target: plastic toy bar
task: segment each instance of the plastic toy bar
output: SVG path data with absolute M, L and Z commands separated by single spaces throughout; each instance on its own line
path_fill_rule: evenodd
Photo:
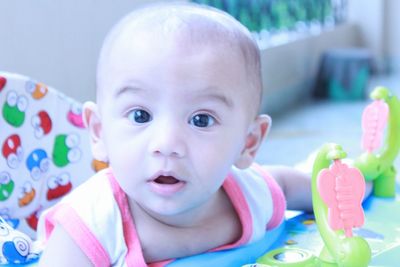
M 373 181 L 374 187 L 374 195 L 380 197 L 395 197 L 395 185 L 396 171 L 393 164 L 399 152 L 400 146 L 400 102 L 396 96 L 391 96 L 389 90 L 383 87 L 378 87 L 369 95 L 375 101 L 365 109 L 362 120 L 363 131 L 362 146 L 366 152 L 356 159 L 355 165 L 363 174 L 367 181 Z M 373 153 L 381 144 L 386 121 L 388 121 L 386 138 L 385 143 L 380 152 L 375 154 Z
M 362 173 L 357 169 L 343 164 L 340 160 L 344 158 L 346 154 L 341 147 L 335 144 L 327 144 L 321 148 L 314 162 L 312 178 L 312 198 L 315 217 L 318 229 L 324 242 L 324 246 L 318 258 L 307 250 L 295 248 L 289 248 L 285 247 L 273 250 L 258 259 L 256 264 L 244 265 L 247 267 L 269 267 L 287 266 L 308 267 L 327 266 L 358 267 L 363 267 L 367 266 L 371 259 L 371 251 L 367 242 L 363 238 L 352 235 L 352 227 L 360 227 L 364 221 L 364 213 L 361 205 L 365 190 L 365 182 Z

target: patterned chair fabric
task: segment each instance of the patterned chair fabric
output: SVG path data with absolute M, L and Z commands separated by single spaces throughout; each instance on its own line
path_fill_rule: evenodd
M 42 83 L 36 81 L 22 75 L 0 72 L 0 147 L 1 151 L 0 160 L 0 216 L 15 228 L 25 233 L 34 239 L 37 225 L 38 217 L 43 210 L 53 205 L 74 188 L 94 173 L 92 166 L 92 158 L 89 145 L 89 137 L 82 122 L 81 111 L 81 104 Z

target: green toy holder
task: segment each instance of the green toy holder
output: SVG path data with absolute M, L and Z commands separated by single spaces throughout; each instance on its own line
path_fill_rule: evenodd
M 257 260 L 257 264 L 252 266 L 284 266 L 307 267 L 325 266 L 362 267 L 367 266 L 371 258 L 371 251 L 369 245 L 363 238 L 351 235 L 351 226 L 359 226 L 363 223 L 363 218 L 353 218 L 347 215 L 361 211 L 363 217 L 361 203 L 365 188 L 364 180 L 362 175 L 357 169 L 348 167 L 339 161 L 347 156 L 339 145 L 333 144 L 326 144 L 320 150 L 314 162 L 312 176 L 312 198 L 315 217 L 318 229 L 324 242 L 324 246 L 318 258 L 310 252 L 302 249 L 283 247 L 269 252 Z M 336 193 L 335 197 L 322 195 L 323 190 Z M 356 201 L 359 206 L 353 204 L 350 208 L 346 200 L 351 198 Z M 353 178 L 358 180 L 353 186 L 348 186 Z M 328 199 L 335 201 L 335 203 L 325 203 Z M 331 183 L 327 185 L 332 189 L 324 187 L 325 183 Z M 357 199 L 352 198 L 354 194 L 359 196 Z M 336 211 L 336 220 L 332 220 Z M 323 180 L 323 177 L 328 178 Z
M 394 162 L 399 152 L 400 146 L 400 101 L 396 96 L 392 96 L 388 89 L 384 87 L 376 87 L 370 95 L 376 105 L 378 102 L 385 103 L 388 108 L 388 123 L 385 144 L 377 154 L 372 152 L 378 147 L 374 145 L 364 147 L 367 151 L 357 158 L 354 165 L 362 172 L 367 181 L 373 181 L 374 195 L 378 197 L 395 197 L 395 186 L 396 170 L 394 166 Z M 372 140 L 375 138 L 379 139 L 382 134 L 377 134 L 382 128 L 379 129 L 381 112 L 379 108 L 371 109 L 369 116 L 372 121 L 371 125 L 365 125 L 364 130 L 364 138 L 369 138 Z M 366 108 L 363 118 L 364 122 L 364 117 L 368 112 Z
M 371 250 L 367 242 L 361 237 L 349 235 L 349 227 L 340 230 L 332 228 L 328 221 L 330 212 L 326 203 L 320 193 L 318 182 L 320 174 L 326 171 L 347 155 L 337 144 L 327 144 L 320 149 L 314 162 L 312 176 L 312 194 L 314 213 L 318 229 L 324 243 L 323 247 L 318 257 L 307 250 L 286 246 L 270 251 L 258 259 L 256 264 L 245 265 L 248 267 L 275 267 L 284 266 L 307 267 L 325 266 L 362 267 L 367 266 L 371 260 Z M 394 197 L 396 193 L 396 171 L 394 167 L 394 162 L 400 150 L 400 102 L 398 98 L 392 95 L 388 89 L 383 87 L 376 87 L 369 96 L 374 101 L 364 111 L 362 121 L 363 133 L 362 146 L 365 151 L 354 162 L 354 166 L 360 171 L 365 181 L 373 181 L 373 194 L 377 197 Z M 386 127 L 386 135 L 383 134 Z

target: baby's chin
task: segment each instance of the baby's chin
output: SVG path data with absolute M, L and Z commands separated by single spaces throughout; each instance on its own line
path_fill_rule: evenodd
M 146 213 L 155 219 L 165 224 L 178 225 L 182 223 L 182 220 L 179 218 L 187 217 L 184 215 L 194 208 L 191 206 L 187 205 L 187 202 L 184 203 L 186 205 L 182 205 L 183 203 L 171 203 L 171 201 L 168 202 L 170 203 L 164 203 L 160 205 L 155 204 L 151 205 L 146 205 L 145 208 Z
M 190 198 L 168 199 L 157 199 L 157 200 L 149 198 L 147 203 L 139 204 L 144 211 L 149 215 L 155 219 L 163 223 L 177 226 L 181 226 L 189 224 L 196 218 L 192 215 L 199 211 L 198 208 L 202 206 L 197 199 Z

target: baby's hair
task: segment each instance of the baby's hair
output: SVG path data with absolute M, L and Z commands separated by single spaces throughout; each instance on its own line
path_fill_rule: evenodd
M 146 6 L 135 10 L 120 20 L 111 30 L 107 36 L 102 47 L 98 61 L 96 82 L 97 84 L 97 98 L 99 98 L 99 89 L 102 71 L 105 59 L 110 56 L 115 42 L 121 34 L 127 32 L 132 32 L 133 39 L 136 31 L 145 29 L 149 31 L 156 32 L 162 43 L 162 38 L 169 35 L 174 35 L 181 45 L 188 47 L 188 45 L 194 46 L 194 50 L 201 44 L 226 45 L 240 50 L 243 57 L 246 71 L 250 82 L 249 87 L 253 87 L 250 93 L 253 96 L 256 103 L 255 107 L 258 109 L 261 101 L 262 87 L 261 73 L 260 54 L 256 41 L 252 37 L 247 28 L 227 13 L 211 7 L 190 3 L 174 2 L 176 3 L 159 3 Z

